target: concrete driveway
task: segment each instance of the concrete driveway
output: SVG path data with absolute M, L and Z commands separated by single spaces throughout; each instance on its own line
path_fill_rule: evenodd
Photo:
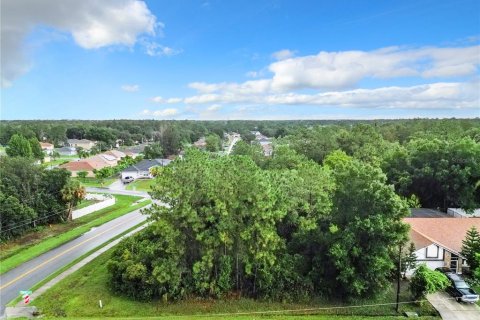
M 427 296 L 428 301 L 434 306 L 441 315 L 442 319 L 447 320 L 480 320 L 480 307 L 475 304 L 471 304 L 459 303 L 453 298 L 445 292 L 439 292 Z

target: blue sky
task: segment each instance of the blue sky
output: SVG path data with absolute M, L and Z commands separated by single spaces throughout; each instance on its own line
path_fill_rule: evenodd
M 350 119 L 437 117 L 480 117 L 479 76 L 480 52 L 480 1 L 453 1 L 232 1 L 153 1 L 125 0 L 84 1 L 62 0 L 4 0 L 2 4 L 2 60 L 1 119 L 272 119 Z

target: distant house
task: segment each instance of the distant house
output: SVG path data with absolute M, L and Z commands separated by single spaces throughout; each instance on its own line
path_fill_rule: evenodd
M 139 144 L 139 145 L 123 147 L 119 149 L 119 150 L 123 152 L 127 155 L 133 158 L 135 158 L 141 154 L 143 154 L 145 147 L 148 144 Z
M 151 168 L 159 166 L 166 166 L 172 161 L 168 159 L 155 159 L 151 160 L 149 159 L 145 159 L 123 170 L 121 173 L 122 181 L 127 177 L 133 177 L 134 179 L 147 178 L 153 178 L 153 177 L 150 171 Z
M 51 155 L 53 153 L 54 149 L 54 145 L 50 143 L 42 142 L 40 142 L 40 145 L 43 152 L 47 155 Z
M 111 150 L 103 153 L 92 156 L 85 159 L 81 159 L 64 164 L 59 166 L 60 168 L 64 168 L 72 172 L 72 176 L 76 177 L 80 171 L 87 171 L 87 177 L 94 177 L 95 175 L 94 170 L 99 170 L 106 167 L 111 167 L 116 166 L 121 159 L 126 156 L 125 153 L 115 150 Z
M 95 146 L 96 142 L 90 140 L 84 139 L 68 139 L 67 142 L 67 146 L 75 148 L 81 147 L 83 149 L 87 151 L 89 151 Z
M 67 156 L 76 155 L 77 153 L 76 149 L 74 147 L 70 147 L 66 146 L 61 148 L 56 148 L 55 151 L 57 151 L 60 155 L 65 156 Z
M 467 231 L 473 226 L 480 230 L 480 219 L 476 218 L 469 219 L 453 218 L 445 218 L 405 218 L 404 221 L 410 225 L 410 241 L 415 245 L 417 260 L 418 263 L 425 263 L 429 268 L 434 269 L 440 267 L 449 267 L 453 272 L 462 273 L 462 268 L 467 266 L 464 256 L 461 255 L 462 242 L 465 238 Z M 407 275 L 412 274 L 413 270 L 408 270 Z
M 206 145 L 206 141 L 205 137 L 202 137 L 196 141 L 193 145 L 197 148 L 201 149 L 205 149 L 207 144 Z
M 460 208 L 448 208 L 447 210 L 447 214 L 454 217 L 463 218 L 480 218 L 480 209 L 475 209 L 472 213 L 468 213 L 464 210 Z

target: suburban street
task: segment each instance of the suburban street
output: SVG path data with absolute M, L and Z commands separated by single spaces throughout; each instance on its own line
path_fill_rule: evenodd
M 146 220 L 146 216 L 142 215 L 139 209 L 125 215 L 104 224 L 87 232 L 78 238 L 39 256 L 0 276 L 0 316 L 4 314 L 5 305 L 18 296 L 20 290 L 30 290 L 34 285 L 48 276 L 55 271 L 73 261 L 91 250 L 104 243 L 125 231 Z

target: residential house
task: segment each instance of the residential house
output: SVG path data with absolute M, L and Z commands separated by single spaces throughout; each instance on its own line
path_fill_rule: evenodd
M 172 161 L 168 159 L 145 159 L 125 169 L 121 173 L 121 177 L 123 181 L 127 177 L 133 177 L 134 179 L 149 178 L 153 178 L 150 169 L 154 167 L 161 166 L 166 166 Z
M 56 151 L 62 156 L 67 156 L 76 155 L 77 153 L 76 148 L 72 147 L 65 146 L 61 148 L 56 148 L 55 151 Z
M 143 154 L 145 147 L 148 144 L 139 144 L 139 145 L 123 147 L 119 149 L 119 150 L 123 152 L 127 155 L 133 158 L 135 158 L 141 154 Z
M 54 145 L 50 143 L 42 142 L 40 142 L 40 145 L 43 152 L 47 155 L 52 155 L 52 154 L 54 150 Z
M 76 148 L 80 147 L 84 150 L 89 151 L 95 146 L 96 142 L 94 141 L 89 140 L 85 139 L 68 139 L 67 142 L 67 146 Z
M 404 221 L 410 225 L 410 241 L 415 245 L 417 260 L 418 263 L 425 263 L 429 268 L 434 269 L 440 267 L 449 267 L 453 272 L 462 273 L 462 268 L 467 266 L 465 259 L 461 254 L 462 241 L 465 239 L 467 231 L 474 226 L 480 230 L 480 218 L 463 219 L 457 218 L 414 218 L 405 218 Z M 406 275 L 411 275 L 414 270 L 409 270 Z
M 447 214 L 454 217 L 461 218 L 480 218 L 480 209 L 476 209 L 472 211 L 474 212 L 468 213 L 464 210 L 460 208 L 448 208 L 447 210 Z
M 72 172 L 72 176 L 76 177 L 80 171 L 87 171 L 87 177 L 95 177 L 94 170 L 99 170 L 106 167 L 112 167 L 116 166 L 121 159 L 126 156 L 125 153 L 115 150 L 111 150 L 103 153 L 92 156 L 85 159 L 81 159 L 64 164 L 58 167 L 64 168 Z
M 206 145 L 206 141 L 205 137 L 202 137 L 196 141 L 193 145 L 197 148 L 201 149 L 205 149 L 207 144 Z

